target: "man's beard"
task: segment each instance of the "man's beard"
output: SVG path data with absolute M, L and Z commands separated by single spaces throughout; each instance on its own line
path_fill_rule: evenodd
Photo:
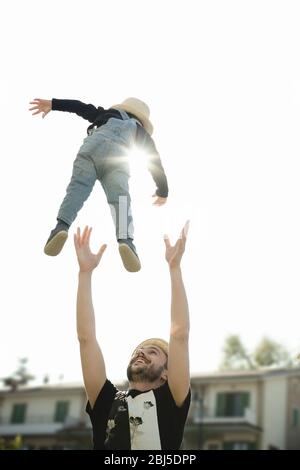
M 154 366 L 146 367 L 148 366 L 144 364 L 141 366 L 136 368 L 136 370 L 133 370 L 132 365 L 130 363 L 127 369 L 127 376 L 129 381 L 132 382 L 142 382 L 151 383 L 160 378 L 162 373 L 164 369 L 164 365 L 157 368 L 154 368 Z

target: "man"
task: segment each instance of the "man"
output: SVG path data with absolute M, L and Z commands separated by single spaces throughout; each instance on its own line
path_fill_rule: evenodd
M 148 106 L 142 101 L 136 98 L 128 98 L 121 103 L 114 105 L 108 109 L 83 103 L 77 100 L 64 100 L 54 99 L 50 100 L 36 99 L 31 102 L 33 115 L 41 113 L 43 118 L 52 110 L 72 112 L 92 123 L 88 128 L 88 134 L 79 150 L 73 166 L 72 178 L 67 188 L 65 197 L 60 207 L 57 217 L 57 225 L 51 232 L 44 249 L 45 253 L 50 256 L 55 256 L 60 253 L 68 236 L 68 230 L 78 213 L 89 196 L 97 179 L 100 181 L 111 209 L 116 231 L 116 235 L 119 246 L 119 251 L 124 267 L 130 272 L 140 271 L 141 265 L 133 241 L 133 225 L 128 181 L 130 174 L 129 155 L 134 146 L 142 149 L 150 156 L 148 167 L 157 186 L 154 204 L 160 206 L 166 202 L 168 194 L 168 184 L 158 151 L 151 136 L 154 129 L 149 118 L 150 114 Z
M 102 245 L 97 254 L 92 254 L 89 245 L 91 228 L 85 227 L 82 235 L 79 228 L 74 236 L 75 247 L 79 264 L 79 279 L 77 301 L 77 327 L 84 383 L 88 399 L 87 411 L 92 421 L 94 449 L 165 450 L 179 449 L 190 402 L 190 386 L 188 344 L 189 330 L 189 315 L 187 299 L 181 273 L 180 262 L 185 249 L 187 227 L 187 223 L 175 245 L 171 245 L 169 239 L 165 238 L 166 252 L 165 256 L 169 266 L 171 282 L 171 323 L 169 344 L 165 341 L 158 338 L 151 338 L 138 345 L 134 350 L 127 369 L 129 387 L 127 392 L 118 391 L 107 378 L 104 360 L 95 332 L 95 321 L 91 290 L 91 282 L 92 272 L 99 263 L 107 245 Z

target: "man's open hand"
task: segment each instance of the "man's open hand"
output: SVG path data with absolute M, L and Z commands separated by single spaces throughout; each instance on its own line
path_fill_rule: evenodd
M 97 254 L 93 254 L 90 249 L 90 244 L 89 244 L 92 228 L 86 226 L 81 236 L 80 228 L 77 228 L 77 232 L 74 236 L 74 243 L 78 261 L 80 269 L 80 272 L 89 272 L 93 271 L 93 269 L 97 267 L 107 246 L 106 244 L 102 245 L 99 250 Z
M 189 221 L 187 221 L 184 227 L 181 232 L 180 237 L 177 241 L 173 247 L 170 243 L 169 237 L 166 235 L 164 236 L 164 240 L 166 248 L 165 257 L 169 265 L 170 269 L 178 268 L 180 265 L 181 259 L 185 250 L 185 247 L 189 225 Z

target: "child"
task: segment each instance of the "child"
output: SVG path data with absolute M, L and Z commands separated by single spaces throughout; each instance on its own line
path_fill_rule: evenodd
M 148 153 L 150 158 L 148 167 L 157 186 L 154 204 L 160 206 L 166 202 L 168 194 L 168 186 L 166 177 L 159 155 L 152 138 L 153 127 L 149 118 L 150 112 L 148 106 L 142 101 L 136 98 L 128 98 L 121 103 L 106 109 L 88 104 L 75 100 L 65 100 L 55 99 L 49 100 L 35 99 L 31 102 L 33 115 L 41 113 L 43 118 L 52 110 L 73 112 L 92 123 L 87 130 L 88 135 L 85 139 L 74 161 L 72 177 L 66 191 L 66 195 L 60 207 L 57 218 L 57 225 L 51 232 L 44 249 L 45 253 L 50 256 L 55 256 L 59 254 L 68 236 L 68 229 L 75 219 L 79 211 L 89 196 L 96 180 L 100 181 L 111 209 L 115 226 L 120 255 L 124 266 L 129 272 L 136 272 L 140 270 L 141 266 L 133 241 L 133 228 L 128 181 L 130 175 L 128 157 L 128 153 L 133 145 L 140 147 Z

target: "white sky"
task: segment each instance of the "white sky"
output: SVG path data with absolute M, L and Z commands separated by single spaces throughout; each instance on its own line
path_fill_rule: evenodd
M 300 252 L 299 185 L 300 65 L 299 60 L 300 30 L 300 6 L 298 1 L 170 1 L 113 0 L 107 1 L 28 1 L 3 2 L 0 13 L 1 65 L 1 117 L 2 139 L 1 159 L 2 279 L 1 285 L 0 378 L 15 370 L 19 357 L 29 357 L 29 369 L 39 377 L 49 372 L 52 382 L 64 373 L 64 380 L 81 380 L 81 374 L 75 323 L 75 306 L 78 272 L 72 236 L 77 226 L 93 225 L 92 248 L 106 241 L 108 247 L 100 267 L 94 272 L 93 289 L 98 338 L 104 353 L 109 379 L 124 379 L 129 356 L 137 342 L 152 336 L 168 337 L 170 308 L 169 274 L 164 257 L 163 235 L 166 230 L 174 241 L 187 218 L 191 220 L 189 237 L 182 267 L 190 306 L 191 324 L 190 352 L 192 374 L 218 368 L 225 336 L 234 333 L 240 335 L 247 348 L 252 349 L 264 334 L 283 344 L 294 354 L 300 347 L 299 309 Z M 113 223 L 99 182 L 71 229 L 69 240 L 60 256 L 52 259 L 43 254 L 43 247 L 53 226 L 70 177 L 73 161 L 86 133 L 88 123 L 75 115 L 53 112 L 44 120 L 27 112 L 32 98 L 69 98 L 108 107 L 129 96 L 137 96 L 149 104 L 155 129 L 153 135 L 169 180 L 170 193 L 168 205 L 163 208 L 151 207 L 154 184 L 146 170 L 142 179 L 131 178 L 136 243 L 143 267 L 141 273 L 129 274 L 123 269 L 114 238 Z

